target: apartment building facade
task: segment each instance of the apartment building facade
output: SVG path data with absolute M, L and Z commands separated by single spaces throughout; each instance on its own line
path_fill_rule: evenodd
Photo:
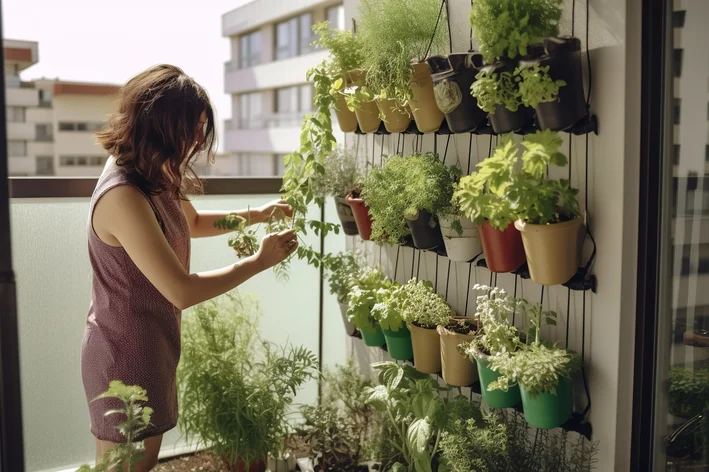
M 232 119 L 225 122 L 224 139 L 224 152 L 209 172 L 213 175 L 262 176 L 283 175 L 283 157 L 298 147 L 302 117 L 312 110 L 313 88 L 305 79 L 307 70 L 316 65 L 326 57 L 327 52 L 310 47 L 313 40 L 312 25 L 321 21 L 329 21 L 332 27 L 345 28 L 345 11 L 341 0 L 257 0 L 222 15 L 222 35 L 231 39 L 231 58 L 225 64 L 225 92 L 231 95 Z

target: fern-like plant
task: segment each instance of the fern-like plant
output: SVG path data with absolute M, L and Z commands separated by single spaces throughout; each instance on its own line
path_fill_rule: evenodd
M 555 102 L 558 98 L 560 88 L 566 85 L 566 82 L 562 80 L 553 80 L 549 74 L 549 66 L 540 66 L 538 63 L 533 65 L 525 67 L 518 67 L 515 71 L 514 75 L 520 78 L 519 85 L 519 94 L 521 102 L 526 106 L 533 108 L 542 103 Z

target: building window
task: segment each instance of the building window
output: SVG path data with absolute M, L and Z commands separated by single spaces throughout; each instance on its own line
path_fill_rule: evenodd
M 67 131 L 90 132 L 95 132 L 100 130 L 104 127 L 104 123 L 100 122 L 59 122 L 59 131 Z
M 681 114 L 681 99 L 677 98 L 674 98 L 673 115 L 673 121 L 675 125 L 679 125 L 680 124 Z
M 257 92 L 255 93 L 251 93 L 241 94 L 239 97 L 239 127 L 242 129 L 247 129 L 262 128 L 263 126 L 261 100 L 261 94 Z
M 261 57 L 261 31 L 257 31 L 240 36 L 240 67 L 243 68 L 251 67 L 259 64 Z
M 672 59 L 673 75 L 675 77 L 681 77 L 682 70 L 683 56 L 683 49 L 674 49 L 673 52 L 673 61 Z
M 250 176 L 255 177 L 272 177 L 274 174 L 274 162 L 272 154 L 246 153 L 240 153 L 236 155 L 237 166 L 237 175 L 244 177 Z
M 673 146 L 673 157 L 672 161 L 673 165 L 679 165 L 680 159 L 680 145 L 676 144 L 674 145 Z
M 53 124 L 35 124 L 36 132 L 36 140 L 42 142 L 49 142 L 53 141 Z
M 20 88 L 21 86 L 21 80 L 19 76 L 17 75 L 6 75 L 5 78 L 5 84 L 6 88 Z
M 709 145 L 708 143 L 705 147 L 705 162 L 709 163 Z
M 274 176 L 281 177 L 285 174 L 285 166 L 284 161 L 286 154 L 274 154 Z
M 36 171 L 37 175 L 54 175 L 54 160 L 53 156 L 36 156 Z
M 80 166 L 83 167 L 95 167 L 104 166 L 107 160 L 107 156 L 60 156 L 60 165 L 64 167 Z
M 27 145 L 26 141 L 8 140 L 8 152 L 9 156 L 16 157 L 23 157 L 27 155 Z
M 313 49 L 309 46 L 313 39 L 312 24 L 312 13 L 306 13 L 301 15 L 279 23 L 276 26 L 275 56 L 277 60 L 289 58 L 308 53 Z
M 674 29 L 675 28 L 680 28 L 684 27 L 685 23 L 686 14 L 686 10 L 681 10 L 683 11 L 674 11 L 673 13 L 672 20 Z
M 341 30 L 345 30 L 345 13 L 343 4 L 327 8 L 326 13 L 326 18 L 329 23 L 329 28 L 336 28 Z
M 276 116 L 271 121 L 271 126 L 279 127 L 288 126 L 297 126 L 302 120 L 302 115 L 313 110 L 313 89 L 311 84 L 304 84 L 306 85 L 295 86 L 278 89 L 276 90 L 274 112 Z
M 18 123 L 24 123 L 26 119 L 25 108 L 19 107 L 10 106 L 6 108 L 7 122 Z
M 52 92 L 49 90 L 40 89 L 39 92 L 39 106 L 42 108 L 50 108 L 52 105 Z

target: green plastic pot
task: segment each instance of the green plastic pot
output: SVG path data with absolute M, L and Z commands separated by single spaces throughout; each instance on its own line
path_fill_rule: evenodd
M 383 334 L 386 342 L 388 352 L 391 357 L 396 360 L 411 360 L 413 357 L 413 349 L 410 332 L 403 324 L 397 331 L 393 331 L 386 329 L 382 329 Z
M 483 401 L 492 408 L 502 409 L 503 408 L 510 408 L 520 403 L 521 399 L 520 389 L 518 385 L 510 386 L 506 392 L 499 390 L 488 390 L 488 385 L 497 380 L 501 375 L 497 372 L 492 370 L 489 366 L 488 356 L 482 354 L 476 353 L 475 358 L 478 370 L 481 386 L 481 390 Z
M 384 345 L 386 341 L 383 334 L 382 330 L 378 323 L 372 328 L 363 328 L 359 331 L 361 331 L 363 340 L 366 345 L 372 347 L 380 347 Z
M 520 385 L 520 390 L 525 418 L 531 426 L 542 429 L 549 429 L 561 426 L 571 417 L 573 410 L 573 398 L 572 394 L 573 390 L 571 379 L 560 379 L 559 383 L 556 390 L 556 395 L 546 392 L 539 393 L 533 399 L 523 385 Z

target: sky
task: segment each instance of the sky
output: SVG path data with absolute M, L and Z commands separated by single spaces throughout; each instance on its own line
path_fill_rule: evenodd
M 44 77 L 70 80 L 121 84 L 140 71 L 159 63 L 170 63 L 180 67 L 208 91 L 220 121 L 231 117 L 230 98 L 224 92 L 224 63 L 230 58 L 229 39 L 221 36 L 221 15 L 250 1 L 246 0 L 2 0 L 3 37 L 11 39 L 39 41 L 39 63 L 24 71 L 21 79 L 28 80 Z

